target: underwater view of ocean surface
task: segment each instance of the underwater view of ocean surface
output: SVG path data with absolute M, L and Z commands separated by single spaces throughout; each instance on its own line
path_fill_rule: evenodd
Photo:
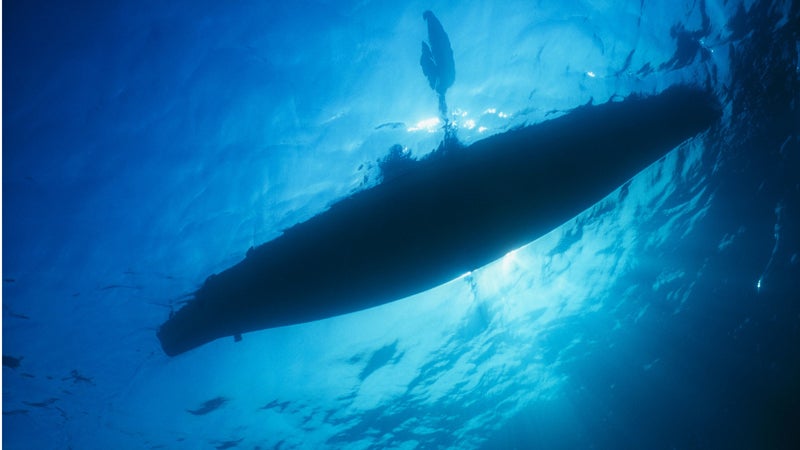
M 2 446 L 11 449 L 800 449 L 800 2 L 789 0 L 302 1 L 8 1 L 3 2 L 2 167 Z M 634 101 L 676 92 L 675 85 L 714 96 L 714 119 L 687 134 L 585 205 L 535 233 L 499 254 L 479 264 L 469 257 L 506 235 L 473 232 L 448 208 L 402 217 L 402 226 L 370 218 L 370 208 L 356 208 L 336 232 L 369 229 L 369 238 L 393 243 L 392 251 L 332 241 L 285 247 L 291 277 L 277 276 L 276 294 L 388 287 L 366 270 L 345 276 L 350 255 L 338 262 L 309 257 L 319 245 L 375 256 L 387 265 L 397 296 L 346 308 L 347 296 L 314 295 L 309 302 L 280 304 L 300 318 L 312 306 L 333 312 L 275 325 L 263 321 L 264 290 L 249 304 L 240 294 L 254 291 L 213 278 L 243 261 L 264 260 L 261 249 L 333 214 L 387 185 L 424 203 L 441 192 L 464 192 L 461 212 L 507 204 L 510 198 L 534 196 L 552 212 L 610 166 L 577 178 L 568 168 L 622 152 L 613 146 L 673 131 L 682 116 L 700 114 L 693 108 L 643 129 L 630 120 L 611 133 L 601 113 L 589 123 L 568 121 L 579 113 L 626 107 L 630 119 L 649 114 Z M 548 146 L 572 141 L 570 161 L 543 169 L 537 192 L 514 192 L 439 173 L 461 173 L 441 162 L 483 148 L 487 180 L 504 180 L 492 164 L 512 153 L 527 158 L 551 147 L 534 145 L 521 154 L 482 139 L 577 122 L 552 136 Z M 228 288 L 196 329 L 223 328 L 219 333 L 183 347 L 170 347 L 167 326 L 197 307 L 213 285 Z M 459 250 L 445 256 L 466 274 L 436 279 L 437 244 L 455 236 Z M 242 329 L 230 324 L 234 315 L 256 324 Z M 417 290 L 403 284 L 407 280 L 435 280 Z M 407 229 L 424 229 L 428 235 L 392 236 Z M 489 213 L 474 223 L 501 223 Z M 410 184 L 422 172 L 429 185 Z M 396 205 L 374 202 L 381 212 Z

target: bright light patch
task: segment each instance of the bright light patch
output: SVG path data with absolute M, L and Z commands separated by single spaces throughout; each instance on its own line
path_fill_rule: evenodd
M 485 132 L 488 128 L 483 126 L 482 126 L 478 128 L 478 132 L 481 133 Z
M 518 250 L 512 250 L 505 255 L 502 259 L 502 270 L 505 275 L 512 270 L 516 266 L 517 260 L 517 254 Z
M 496 113 L 496 109 L 494 108 L 489 108 L 484 111 L 484 114 L 494 114 Z
M 588 76 L 595 79 L 596 75 L 593 71 L 589 71 L 585 74 Z
M 474 120 L 473 119 L 469 119 L 464 122 L 464 127 L 471 130 L 472 129 L 474 129 L 476 125 Z
M 499 112 L 501 113 L 498 113 L 498 117 L 503 118 L 509 118 L 510 116 L 510 115 L 503 112 Z
M 425 119 L 416 123 L 415 126 L 410 127 L 406 130 L 409 132 L 414 132 L 422 130 L 432 133 L 438 130 L 441 121 L 437 116 L 432 118 Z
M 459 108 L 458 108 L 452 113 L 453 117 L 466 117 L 468 114 L 468 112 Z

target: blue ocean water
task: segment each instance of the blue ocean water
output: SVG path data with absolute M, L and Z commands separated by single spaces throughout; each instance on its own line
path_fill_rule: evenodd
M 9 449 L 274 448 L 797 448 L 800 444 L 800 30 L 800 3 L 789 1 L 511 1 L 501 2 L 372 2 L 366 1 L 234 2 L 6 2 L 3 8 L 2 446 Z M 377 182 L 380 160 L 396 144 L 418 159 L 437 147 L 444 134 L 437 96 L 420 67 L 420 42 L 426 39 L 425 10 L 433 10 L 452 41 L 456 80 L 447 90 L 447 117 L 463 143 L 555 117 L 581 105 L 661 92 L 674 84 L 693 84 L 712 90 L 722 103 L 722 119 L 710 129 L 685 142 L 591 208 L 542 237 L 467 276 L 384 306 L 315 322 L 249 333 L 239 342 L 225 338 L 170 359 L 163 353 L 155 331 L 205 280 L 241 260 L 248 249 L 325 210 L 331 203 Z

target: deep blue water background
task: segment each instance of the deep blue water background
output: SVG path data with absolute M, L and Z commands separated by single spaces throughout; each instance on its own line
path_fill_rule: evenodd
M 800 443 L 800 83 L 799 4 L 789 1 L 575 1 L 481 2 L 171 2 L 6 2 L 3 6 L 3 448 L 262 448 L 797 448 Z M 377 161 L 396 143 L 420 157 L 442 139 L 436 99 L 419 67 L 419 42 L 426 37 L 422 11 L 436 12 L 453 44 L 457 77 L 446 98 L 461 141 L 468 143 L 514 126 L 538 122 L 592 100 L 598 103 L 636 93 L 656 93 L 675 83 L 695 83 L 715 91 L 724 107 L 720 123 L 680 146 L 593 207 L 547 235 L 468 276 L 393 304 L 323 321 L 247 334 L 241 343 L 223 339 L 171 360 L 161 352 L 154 331 L 206 277 L 239 261 L 245 252 L 377 178 Z

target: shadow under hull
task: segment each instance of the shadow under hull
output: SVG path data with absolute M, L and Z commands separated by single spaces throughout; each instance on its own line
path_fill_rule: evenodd
M 467 147 L 434 154 L 394 178 L 342 200 L 311 219 L 288 229 L 279 237 L 249 251 L 245 259 L 229 269 L 209 277 L 185 306 L 173 314 L 157 331 L 165 354 L 174 356 L 219 338 L 251 331 L 312 321 L 377 306 L 430 289 L 481 267 L 534 240 L 587 209 L 682 142 L 709 127 L 720 115 L 718 102 L 710 93 L 679 85 L 652 97 L 631 97 L 623 101 L 580 107 L 559 118 L 488 137 Z

